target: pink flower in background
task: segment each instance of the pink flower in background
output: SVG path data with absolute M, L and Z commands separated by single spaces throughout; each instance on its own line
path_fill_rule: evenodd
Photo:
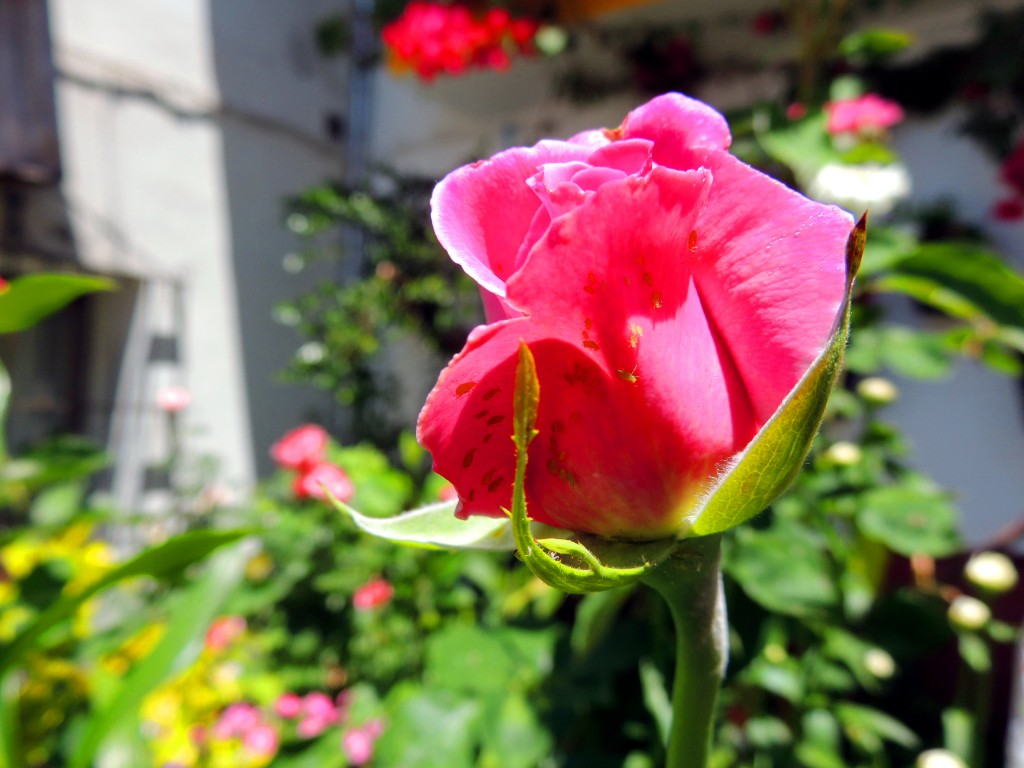
M 898 103 L 874 94 L 867 94 L 856 98 L 844 99 L 828 102 L 825 106 L 827 118 L 827 131 L 833 135 L 844 133 L 864 134 L 881 132 L 901 122 L 905 113 Z
M 340 721 L 340 714 L 330 696 L 321 692 L 314 692 L 306 695 L 302 701 L 302 708 L 303 718 L 297 726 L 297 733 L 304 738 L 312 738 L 320 734 L 330 726 Z
M 675 535 L 720 471 L 770 419 L 828 343 L 838 322 L 846 287 L 845 246 L 854 223 L 847 212 L 809 200 L 727 153 L 731 138 L 724 118 L 705 104 L 671 93 L 632 111 L 618 129 L 588 131 L 568 141 L 543 141 L 531 148 L 513 148 L 454 171 L 437 185 L 432 200 L 433 227 L 446 251 L 480 285 L 489 324 L 476 330 L 440 377 L 419 418 L 418 437 L 433 456 L 436 471 L 453 483 L 460 497 L 460 515 L 501 515 L 510 506 L 515 464 L 511 439 L 514 380 L 520 342 L 527 343 L 536 360 L 541 396 L 525 489 L 531 517 L 557 527 L 609 536 L 648 539 Z
M 384 726 L 382 721 L 374 720 L 359 728 L 350 729 L 344 733 L 342 741 L 342 748 L 351 764 L 357 766 L 365 765 L 372 759 L 375 743 L 383 731 Z
M 296 497 L 300 499 L 311 498 L 321 500 L 328 500 L 326 490 L 336 499 L 343 501 L 349 501 L 354 493 L 354 487 L 349 477 L 340 467 L 327 463 L 321 463 L 305 470 L 296 478 L 293 484 L 293 491 Z
M 259 725 L 261 721 L 260 711 L 253 705 L 243 702 L 238 702 L 228 706 L 222 713 L 213 727 L 213 734 L 215 738 L 222 740 L 243 736 L 251 730 Z
M 352 600 L 354 609 L 364 611 L 371 610 L 385 605 L 392 599 L 394 592 L 393 586 L 385 579 L 378 577 L 367 582 L 356 590 Z
M 269 454 L 278 465 L 283 468 L 306 471 L 323 461 L 329 438 L 325 430 L 317 425 L 304 425 L 289 432 L 273 445 Z
M 246 619 L 240 616 L 225 616 L 217 618 L 213 621 L 206 634 L 205 645 L 207 649 L 215 651 L 223 650 L 247 629 Z
M 168 413 L 176 413 L 181 411 L 189 406 L 191 401 L 191 396 L 189 390 L 182 386 L 166 386 L 158 390 L 156 397 L 156 402 L 158 407 L 162 410 Z
M 285 693 L 278 697 L 274 705 L 275 711 L 281 718 L 290 719 L 297 717 L 301 713 L 303 704 L 302 698 L 294 693 Z
M 261 723 L 248 730 L 243 736 L 243 745 L 245 750 L 260 758 L 269 758 L 276 754 L 279 743 L 279 735 L 274 727 L 265 723 Z

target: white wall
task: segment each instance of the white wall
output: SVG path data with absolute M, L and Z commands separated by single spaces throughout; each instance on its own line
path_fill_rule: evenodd
M 158 461 L 166 435 L 152 401 L 159 383 L 184 383 L 194 396 L 183 425 L 188 457 L 212 456 L 220 463 L 222 480 L 240 492 L 251 487 L 271 441 L 314 411 L 330 412 L 329 398 L 306 387 L 281 387 L 274 380 L 298 342 L 291 331 L 272 322 L 273 302 L 301 293 L 314 276 L 288 276 L 281 268 L 281 257 L 297 245 L 281 224 L 283 198 L 343 171 L 341 146 L 324 133 L 326 116 L 345 112 L 345 72 L 342 66 L 323 61 L 315 49 L 312 25 L 337 3 L 282 4 L 273 0 L 215 3 L 198 0 L 167 0 L 139 3 L 128 0 L 52 0 L 50 7 L 65 195 L 79 257 L 90 269 L 140 277 L 163 296 L 136 308 L 135 331 L 177 334 L 182 366 L 177 370 L 144 371 L 144 350 L 123 370 L 117 396 L 121 422 L 135 420 L 112 437 L 121 471 L 136 475 L 144 463 Z M 138 477 L 122 479 L 122 500 L 137 501 Z M 181 291 L 183 312 L 175 313 L 173 291 Z

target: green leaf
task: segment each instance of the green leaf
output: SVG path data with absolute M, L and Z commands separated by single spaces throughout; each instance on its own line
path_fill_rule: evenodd
M 551 752 L 552 737 L 542 726 L 536 713 L 525 696 L 514 692 L 500 698 L 500 702 L 491 702 L 497 706 L 489 707 L 483 722 L 483 750 L 477 766 L 497 766 L 501 768 L 537 768 Z
M 71 616 L 86 601 L 97 594 L 126 579 L 142 576 L 165 578 L 179 572 L 186 567 L 207 557 L 218 548 L 236 541 L 250 533 L 242 530 L 215 531 L 214 530 L 190 532 L 171 539 L 160 545 L 144 551 L 132 559 L 110 571 L 77 594 L 62 596 L 41 614 L 8 645 L 0 656 L 0 678 L 19 663 L 24 655 L 33 648 L 36 641 L 49 629 Z
M 23 765 L 20 732 L 20 694 L 22 681 L 16 674 L 0 678 L 0 768 L 18 768 Z
M 654 720 L 661 743 L 667 745 L 669 741 L 670 732 L 673 714 L 671 698 L 666 687 L 664 677 L 654 663 L 649 660 L 640 660 L 639 672 L 644 704 Z
M 929 285 L 934 294 L 924 292 L 914 294 L 914 298 L 931 303 L 941 309 L 947 309 L 942 297 L 948 294 L 963 302 L 954 312 L 963 317 L 964 307 L 973 307 L 973 314 L 982 313 L 1001 325 L 1024 328 L 1024 278 L 1006 265 L 1000 257 L 985 247 L 974 243 L 924 243 L 892 267 L 897 276 L 918 278 L 920 285 Z M 880 283 L 884 286 L 891 284 L 884 280 Z
M 471 694 L 487 694 L 506 690 L 521 676 L 538 677 L 527 668 L 529 659 L 523 657 L 507 635 L 510 630 L 488 630 L 472 625 L 454 624 L 429 637 L 426 653 L 426 678 L 430 685 Z
M 958 638 L 959 653 L 968 667 L 978 674 L 984 674 L 990 672 L 992 664 L 991 651 L 987 642 L 978 634 L 971 632 L 960 632 Z
M 82 295 L 94 292 L 114 290 L 115 283 L 108 279 L 74 274 L 32 274 L 12 279 L 6 290 L 0 293 L 0 333 L 10 333 L 27 329 Z
M 202 648 L 202 639 L 212 621 L 243 577 L 247 554 L 237 549 L 221 553 L 209 562 L 203 575 L 176 595 L 163 635 L 151 652 L 141 659 L 108 695 L 105 704 L 91 716 L 75 749 L 69 768 L 86 768 L 93 763 L 104 764 L 102 757 L 95 759 L 108 737 L 121 725 L 138 717 L 138 710 L 146 695 L 171 676 L 183 670 L 195 660 Z M 116 745 L 110 745 L 112 751 L 117 751 Z
M 840 162 L 840 155 L 833 147 L 826 129 L 826 118 L 823 112 L 818 112 L 800 121 L 779 129 L 761 133 L 756 137 L 763 149 L 775 160 L 791 168 L 801 186 L 806 187 L 821 168 L 830 163 Z
M 911 44 L 913 38 L 906 32 L 901 30 L 877 28 L 866 30 L 848 35 L 842 39 L 839 45 L 839 50 L 842 56 L 878 59 L 900 52 Z
M 827 401 L 840 369 L 849 331 L 852 282 L 860 264 L 866 238 L 866 221 L 863 217 L 851 233 L 847 246 L 847 289 L 836 327 L 828 344 L 775 413 L 744 450 L 722 472 L 699 505 L 689 516 L 691 534 L 699 536 L 722 532 L 741 523 L 762 511 L 790 485 L 798 474 L 823 417 Z
M 396 687 L 388 697 L 390 714 L 387 727 L 376 746 L 374 760 L 375 768 L 475 768 L 474 752 L 481 711 L 480 702 L 463 699 L 451 691 L 440 689 L 424 689 L 407 682 Z
M 861 745 L 869 752 L 875 752 L 881 745 L 880 741 L 888 741 L 910 749 L 915 748 L 919 743 L 919 738 L 913 731 L 896 719 L 877 709 L 852 703 L 841 702 L 836 704 L 834 712 L 837 718 L 852 741 Z
M 351 518 L 359 528 L 369 534 L 395 542 L 438 548 L 464 548 L 498 550 L 510 550 L 515 548 L 509 521 L 505 518 L 495 518 L 483 516 L 472 516 L 463 521 L 455 516 L 457 501 L 435 503 L 388 518 L 379 518 L 363 515 L 342 502 L 332 498 L 336 507 Z
M 621 609 L 632 593 L 630 587 L 589 594 L 583 597 L 577 607 L 570 639 L 570 646 L 575 656 L 584 657 L 594 649 L 615 623 Z
M 723 561 L 726 573 L 737 581 L 751 599 L 773 612 L 797 616 L 807 616 L 835 605 L 838 597 L 828 558 L 816 542 L 797 528 L 786 526 L 764 531 L 744 528 L 738 531 L 727 549 L 727 555 Z
M 922 484 L 875 488 L 860 495 L 856 517 L 857 528 L 866 536 L 880 542 L 892 550 L 904 555 L 922 554 L 940 557 L 956 551 L 960 543 L 957 531 L 957 514 L 945 494 Z

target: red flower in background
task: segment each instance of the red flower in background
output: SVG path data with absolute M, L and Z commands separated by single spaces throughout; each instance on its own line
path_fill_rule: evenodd
M 394 588 L 387 580 L 377 577 L 369 581 L 357 589 L 353 596 L 353 607 L 362 611 L 370 610 L 387 604 L 393 596 Z
M 289 432 L 273 445 L 269 454 L 280 467 L 302 471 L 306 471 L 323 461 L 329 438 L 325 430 L 317 425 L 304 425 Z
M 1000 169 L 1000 179 L 1012 189 L 1012 195 L 997 202 L 993 207 L 991 212 L 992 216 L 998 220 L 1007 222 L 1020 220 L 1024 215 L 1024 140 L 1023 138 L 1003 160 Z
M 678 94 L 667 94 L 631 112 L 618 129 L 589 131 L 568 141 L 543 141 L 531 148 L 514 148 L 454 171 L 436 187 L 432 200 L 434 227 L 441 244 L 481 287 L 489 325 L 478 328 L 440 377 L 419 418 L 419 438 L 433 456 L 436 471 L 455 485 L 463 514 L 501 515 L 510 506 L 515 465 L 511 413 L 519 346 L 525 341 L 535 357 L 540 389 L 539 408 L 525 489 L 531 517 L 557 527 L 615 537 L 653 539 L 677 534 L 716 476 L 768 421 L 832 339 L 846 290 L 845 246 L 853 225 L 849 213 L 808 200 L 727 153 L 731 139 L 725 119 L 710 107 Z
M 467 7 L 415 0 L 408 4 L 398 19 L 383 28 L 382 37 L 391 67 L 398 72 L 413 70 L 423 80 L 430 81 L 439 74 L 458 75 L 471 68 L 507 69 L 511 63 L 511 53 L 530 54 L 534 52 L 533 38 L 539 28 L 539 22 L 523 18 L 513 19 L 505 9 L 497 8 L 491 9 L 481 16 L 473 14 Z
M 905 113 L 898 103 L 874 94 L 867 94 L 856 98 L 844 99 L 828 102 L 825 106 L 827 117 L 827 129 L 830 134 L 851 133 L 860 134 L 881 132 L 901 122 Z
M 295 480 L 293 484 L 293 491 L 296 497 L 300 499 L 311 498 L 321 500 L 328 500 L 327 492 L 336 499 L 343 502 L 350 500 L 354 492 L 354 487 L 348 475 L 340 468 L 332 464 L 323 462 L 304 470 Z

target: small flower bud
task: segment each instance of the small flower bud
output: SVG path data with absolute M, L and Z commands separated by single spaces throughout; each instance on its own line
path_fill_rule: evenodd
M 865 401 L 873 405 L 887 405 L 895 401 L 899 395 L 898 388 L 890 380 L 880 377 L 868 377 L 859 382 L 857 386 L 857 393 Z
M 986 591 L 993 593 L 1003 593 L 1009 591 L 1017 584 L 1018 574 L 1013 562 L 1005 555 L 1001 553 L 988 551 L 974 554 L 967 562 L 964 572 L 967 579 L 973 584 Z
M 838 441 L 830 446 L 824 453 L 824 458 L 830 463 L 837 466 L 852 466 L 860 463 L 863 457 L 863 452 L 859 445 L 848 441 Z
M 985 603 L 973 597 L 966 595 L 961 595 L 954 599 L 948 610 L 949 619 L 955 626 L 969 630 L 976 630 L 985 626 L 991 618 L 991 611 Z
M 863 660 L 865 666 L 869 673 L 879 679 L 889 679 L 896 673 L 896 665 L 894 660 L 888 652 L 880 648 L 872 648 L 865 653 Z
M 966 763 L 959 757 L 950 751 L 942 749 L 931 749 L 924 752 L 919 755 L 915 764 L 915 768 L 967 768 Z

